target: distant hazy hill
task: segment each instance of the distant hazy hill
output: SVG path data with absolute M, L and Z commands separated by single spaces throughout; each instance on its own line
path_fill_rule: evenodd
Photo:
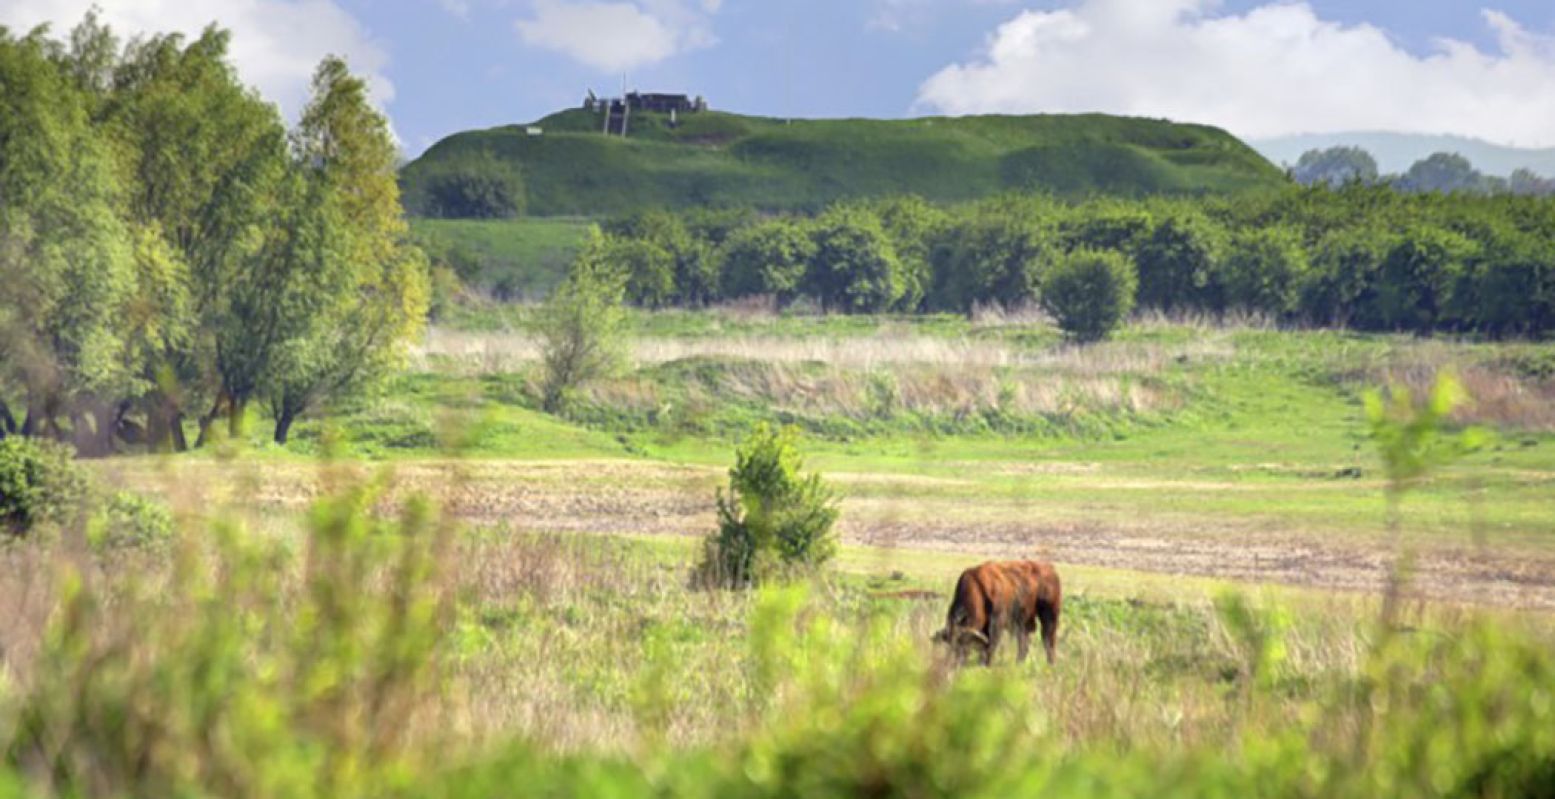
M 1356 132 L 1332 134 L 1310 134 L 1248 141 L 1251 145 L 1271 161 L 1281 165 L 1294 164 L 1303 152 L 1313 149 L 1324 149 L 1336 146 L 1358 146 L 1372 153 L 1384 173 L 1403 173 L 1415 162 L 1437 152 L 1456 152 L 1468 158 L 1479 171 L 1489 175 L 1508 176 L 1517 169 L 1526 167 L 1545 177 L 1555 177 L 1555 149 L 1522 149 L 1497 145 L 1481 140 L 1456 136 L 1438 136 L 1377 132 Z
M 532 123 L 544 133 L 535 136 L 519 125 L 459 133 L 442 140 L 402 171 L 408 207 L 418 211 L 422 177 L 484 151 L 522 168 L 529 215 L 607 214 L 654 206 L 733 205 L 772 209 L 816 208 L 839 198 L 911 193 L 942 201 L 968 200 L 1012 189 L 1041 189 L 1064 195 L 1234 192 L 1282 184 L 1283 172 L 1241 141 L 1213 127 L 1100 115 L 786 121 L 713 112 L 682 116 L 679 128 L 669 128 L 667 116 L 634 113 L 629 139 L 601 135 L 599 115 L 572 109 Z

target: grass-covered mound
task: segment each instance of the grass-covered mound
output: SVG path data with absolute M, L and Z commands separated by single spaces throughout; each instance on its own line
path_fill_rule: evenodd
M 781 120 L 711 112 L 684 116 L 673 129 L 664 115 L 634 113 L 629 138 L 603 136 L 598 114 L 570 109 L 534 123 L 544 134 L 531 135 L 523 124 L 460 133 L 442 140 L 402 171 L 407 202 L 413 213 L 435 213 L 428 182 L 452 163 L 475 163 L 489 154 L 520 167 L 530 215 L 622 213 L 649 207 L 736 206 L 785 210 L 817 208 L 837 199 L 913 193 L 934 201 L 962 201 L 1010 190 L 1040 190 L 1066 196 L 1225 193 L 1276 186 L 1284 181 L 1280 171 L 1239 140 L 1216 128 L 1154 120 L 1094 115 L 991 116 L 894 120 Z

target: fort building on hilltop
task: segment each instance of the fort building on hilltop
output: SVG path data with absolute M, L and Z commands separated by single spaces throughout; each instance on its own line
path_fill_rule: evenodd
M 685 94 L 645 93 L 633 91 L 620 98 L 599 98 L 590 89 L 582 106 L 586 111 L 602 114 L 601 129 L 605 135 L 628 135 L 631 114 L 646 112 L 670 115 L 673 127 L 679 115 L 706 111 L 708 107 L 706 100 L 699 96 L 694 99 Z

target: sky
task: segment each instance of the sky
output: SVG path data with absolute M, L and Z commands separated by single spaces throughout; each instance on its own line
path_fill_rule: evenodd
M 587 90 L 617 95 L 624 79 L 630 88 L 703 95 L 715 109 L 779 117 L 895 117 L 971 113 L 1109 112 L 1213 124 L 1245 138 L 1361 130 L 1463 135 L 1512 146 L 1555 148 L 1555 0 L 1047 0 L 233 0 L 96 0 L 105 19 L 121 33 L 174 30 L 193 33 L 213 21 L 233 31 L 233 59 L 241 75 L 294 119 L 305 100 L 310 72 L 324 54 L 339 54 L 366 77 L 408 157 L 460 130 L 526 122 L 580 103 Z M 0 24 L 19 32 L 49 22 L 61 36 L 85 13 L 92 0 L 0 0 Z

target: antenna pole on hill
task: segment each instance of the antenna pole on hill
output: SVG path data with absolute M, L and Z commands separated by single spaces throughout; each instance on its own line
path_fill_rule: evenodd
M 621 129 L 621 136 L 623 139 L 627 137 L 630 114 L 630 104 L 628 96 L 628 81 L 627 74 L 623 72 L 622 81 L 622 91 L 623 117 Z

